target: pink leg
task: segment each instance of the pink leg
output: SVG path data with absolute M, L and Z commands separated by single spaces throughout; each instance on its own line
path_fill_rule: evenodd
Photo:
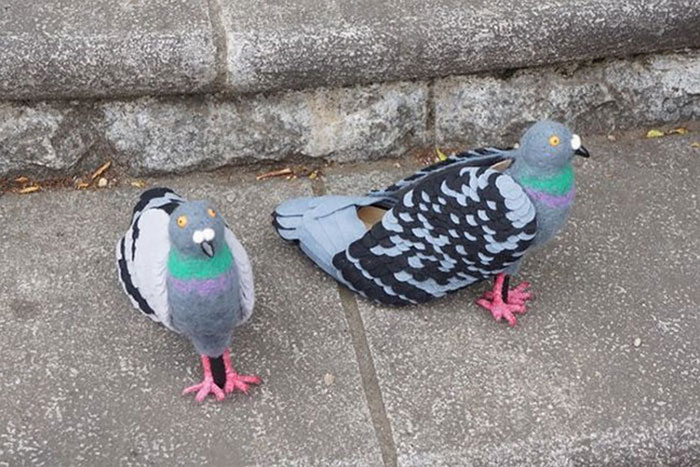
M 507 300 L 503 301 L 505 274 L 498 274 L 495 279 L 493 289 L 484 293 L 482 297 L 476 301 L 477 304 L 489 310 L 494 318 L 498 321 L 505 318 L 512 327 L 517 323 L 514 313 L 522 314 L 526 312 L 525 302 L 531 298 L 531 293 L 524 291 L 529 287 L 529 283 L 524 282 L 513 289 L 506 292 Z
M 226 384 L 224 390 L 227 395 L 237 389 L 247 394 L 249 384 L 257 385 L 262 382 L 258 376 L 254 375 L 240 375 L 234 370 L 231 362 L 229 350 L 226 350 L 223 355 L 226 374 Z
M 195 398 L 196 402 L 202 402 L 208 394 L 213 393 L 218 401 L 222 401 L 225 396 L 224 391 L 215 384 L 211 370 L 211 364 L 208 356 L 204 355 L 201 355 L 201 359 L 204 373 L 204 378 L 202 382 L 184 389 L 182 395 L 197 391 Z

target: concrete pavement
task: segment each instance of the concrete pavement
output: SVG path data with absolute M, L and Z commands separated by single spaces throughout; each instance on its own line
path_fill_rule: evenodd
M 514 329 L 497 322 L 472 303 L 485 284 L 428 305 L 405 309 L 385 309 L 340 290 L 293 247 L 275 237 L 268 214 L 281 199 L 317 192 L 361 191 L 388 182 L 416 168 L 414 159 L 329 168 L 320 180 L 256 180 L 251 173 L 219 172 L 148 180 L 149 185 L 167 184 L 186 196 L 211 198 L 234 228 L 253 258 L 259 298 L 253 320 L 234 334 L 233 357 L 239 371 L 260 373 L 265 382 L 248 397 L 238 394 L 221 404 L 208 402 L 200 406 L 178 393 L 201 375 L 198 360 L 190 344 L 137 314 L 123 295 L 114 272 L 113 246 L 127 225 L 129 212 L 140 191 L 123 180 L 120 187 L 95 191 L 51 190 L 26 197 L 7 193 L 0 198 L 0 432 L 0 465 L 342 465 L 695 465 L 700 462 L 700 255 L 700 221 L 698 214 L 700 163 L 699 132 L 653 140 L 631 137 L 612 142 L 600 137 L 583 141 L 594 156 L 577 167 L 579 194 L 568 228 L 547 248 L 529 258 L 521 274 L 532 283 L 537 297 Z

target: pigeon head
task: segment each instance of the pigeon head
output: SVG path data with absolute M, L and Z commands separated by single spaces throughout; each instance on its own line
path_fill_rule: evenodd
M 520 152 L 521 156 L 529 166 L 543 170 L 559 170 L 567 165 L 575 155 L 589 157 L 589 153 L 581 144 L 581 138 L 565 126 L 557 122 L 545 120 L 537 123 L 528 129 L 521 138 L 520 145 Z
M 169 232 L 171 244 L 181 253 L 188 256 L 201 257 L 213 257 L 224 241 L 225 224 L 218 212 L 207 201 L 182 202 L 172 213 L 170 217 Z

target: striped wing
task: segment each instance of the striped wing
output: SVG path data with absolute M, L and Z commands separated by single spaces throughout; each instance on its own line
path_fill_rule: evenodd
M 242 315 L 236 325 L 241 325 L 249 319 L 252 314 L 255 302 L 254 281 L 252 266 L 246 251 L 230 229 L 226 226 L 226 241 L 232 253 L 237 271 L 237 275 L 239 279 L 241 297 Z
M 414 186 L 419 182 L 429 177 L 456 166 L 470 166 L 475 167 L 490 166 L 505 159 L 508 155 L 505 153 L 509 150 L 492 147 L 487 148 L 481 148 L 450 155 L 447 159 L 423 168 L 415 173 L 396 182 L 385 189 L 375 190 L 371 191 L 368 195 L 373 196 L 392 196 L 399 197 L 403 195 L 407 189 Z
M 183 199 L 168 188 L 154 188 L 143 193 L 134 208 L 130 228 L 117 244 L 117 265 L 120 282 L 135 307 L 152 319 L 159 322 L 172 329 L 167 297 L 166 278 L 166 268 L 170 247 L 168 231 L 169 216 Z
M 342 276 L 354 289 L 370 298 L 386 304 L 399 305 L 424 302 L 492 276 L 517 263 L 533 241 L 536 233 L 535 207 L 523 190 L 510 176 L 486 167 L 465 167 L 460 165 L 444 170 L 440 177 L 427 177 L 405 193 L 395 206 L 361 238 L 333 258 L 333 263 L 341 272 Z

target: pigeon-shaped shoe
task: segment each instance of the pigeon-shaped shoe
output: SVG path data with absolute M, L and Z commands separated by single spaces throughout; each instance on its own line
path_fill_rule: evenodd
M 493 290 L 487 292 L 476 302 L 490 311 L 496 320 L 505 319 L 513 326 L 516 322 L 515 314 L 525 312 L 525 303 L 531 296 L 526 282 L 509 290 L 509 277 L 518 271 L 524 255 L 553 237 L 565 222 L 575 194 L 574 171 L 571 163 L 574 155 L 589 156 L 578 137 L 562 124 L 551 121 L 542 121 L 529 128 L 522 137 L 518 149 L 483 148 L 454 155 L 444 161 L 425 168 L 383 190 L 377 190 L 363 196 L 326 196 L 288 200 L 277 207 L 273 214 L 273 224 L 281 237 L 298 243 L 302 251 L 331 276 L 354 291 L 383 304 L 402 305 L 422 303 L 483 280 L 495 277 Z
M 250 318 L 254 304 L 254 285 L 252 268 L 245 250 L 217 212 L 206 201 L 187 201 L 167 188 L 154 188 L 144 192 L 134 208 L 130 228 L 117 244 L 117 265 L 120 282 L 135 307 L 152 319 L 187 337 L 201 356 L 204 378 L 201 383 L 184 389 L 183 394 L 196 392 L 196 400 L 202 402 L 210 392 L 220 401 L 235 389 L 247 392 L 249 384 L 258 384 L 262 381 L 257 376 L 239 375 L 232 367 L 229 350 L 232 330 Z

